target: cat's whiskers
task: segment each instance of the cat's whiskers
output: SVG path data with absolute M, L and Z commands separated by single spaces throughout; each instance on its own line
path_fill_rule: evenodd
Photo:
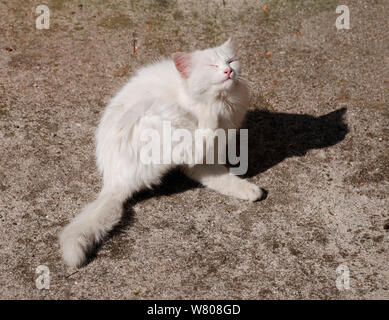
M 254 83 L 246 78 L 240 75 L 238 75 L 235 79 L 235 80 L 244 84 L 250 86 L 254 85 Z

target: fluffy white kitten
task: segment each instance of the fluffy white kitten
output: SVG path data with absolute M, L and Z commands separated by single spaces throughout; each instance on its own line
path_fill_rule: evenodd
M 61 233 L 60 242 L 63 258 L 69 266 L 82 266 L 86 261 L 86 255 L 89 249 L 103 238 L 121 219 L 123 202 L 136 192 L 158 183 L 164 174 L 177 164 L 143 164 L 138 157 L 142 143 L 139 138 L 142 130 L 153 128 L 161 133 L 163 121 L 170 121 L 173 128 L 183 128 L 193 131 L 198 128 L 222 129 L 239 128 L 245 115 L 248 105 L 248 91 L 239 75 L 239 63 L 235 54 L 232 41 L 229 40 L 221 46 L 190 53 L 175 53 L 172 58 L 142 68 L 109 103 L 100 122 L 96 135 L 98 167 L 103 176 L 103 187 L 96 200 L 86 206 L 82 211 Z M 252 201 L 262 198 L 262 189 L 229 173 L 228 168 L 220 164 L 185 164 L 184 158 L 181 167 L 188 176 L 207 187 L 223 194 Z

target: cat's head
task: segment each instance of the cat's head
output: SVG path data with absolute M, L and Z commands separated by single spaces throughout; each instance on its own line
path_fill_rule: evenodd
M 190 53 L 185 53 L 181 52 L 173 54 L 173 59 L 177 70 L 185 81 L 187 86 L 188 92 L 193 98 L 212 97 L 216 97 L 229 91 L 239 80 L 240 65 L 236 56 L 232 40 L 230 39 L 218 47 L 201 50 Z

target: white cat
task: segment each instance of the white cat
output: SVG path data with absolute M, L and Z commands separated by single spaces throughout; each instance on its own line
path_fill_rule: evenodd
M 98 167 L 103 176 L 103 187 L 96 200 L 86 206 L 82 211 L 61 233 L 60 242 L 63 258 L 69 266 L 80 266 L 86 262 L 86 254 L 93 244 L 99 242 L 121 219 L 123 202 L 136 192 L 159 183 L 162 176 L 177 164 L 145 164 L 139 161 L 139 152 L 142 144 L 140 137 L 142 130 L 151 128 L 161 132 L 163 121 L 170 121 L 173 128 L 183 128 L 193 131 L 199 128 L 222 129 L 239 128 L 242 122 L 248 107 L 248 90 L 239 74 L 239 63 L 235 54 L 232 41 L 229 40 L 221 46 L 190 53 L 175 53 L 173 57 L 142 68 L 138 72 L 111 101 L 105 111 L 98 128 L 96 136 Z M 183 157 L 181 168 L 188 176 L 207 187 L 223 194 L 251 201 L 261 199 L 262 191 L 259 187 L 231 174 L 226 166 L 219 164 L 186 164 Z

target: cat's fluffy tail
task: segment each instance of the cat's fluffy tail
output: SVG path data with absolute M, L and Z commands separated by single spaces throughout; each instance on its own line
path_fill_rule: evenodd
M 78 267 L 83 265 L 86 261 L 88 251 L 97 243 L 120 221 L 123 208 L 123 203 L 128 196 L 120 192 L 101 192 L 96 200 L 86 206 L 79 215 L 75 217 L 71 223 L 67 225 L 60 235 L 59 239 L 63 258 L 66 263 L 70 266 Z

